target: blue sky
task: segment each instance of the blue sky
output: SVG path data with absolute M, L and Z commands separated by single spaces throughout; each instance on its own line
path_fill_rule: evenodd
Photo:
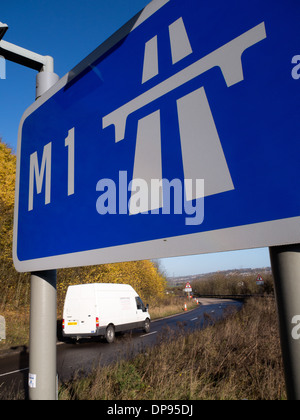
M 149 0 L 12 0 L 1 2 L 0 21 L 9 24 L 9 29 L 5 36 L 5 40 L 43 55 L 50 55 L 54 57 L 55 72 L 62 77 L 139 11 L 148 4 Z M 17 138 L 19 122 L 24 112 L 35 100 L 35 71 L 7 61 L 6 66 L 6 80 L 0 79 L 1 110 L 0 115 L 0 136 L 15 152 L 17 147 Z M 248 250 L 196 256 L 162 259 L 162 266 L 168 275 L 172 276 L 187 275 L 233 268 L 256 267 L 270 266 L 268 248 L 255 250 Z
M 62 77 L 132 17 L 148 4 L 150 0 L 86 0 L 12 0 L 1 2 L 0 21 L 9 25 L 9 29 L 5 36 L 4 40 L 43 55 L 51 55 L 54 59 L 55 72 Z M 35 100 L 35 71 L 12 63 L 6 62 L 6 80 L 0 80 L 1 111 L 0 116 L 0 135 L 4 141 L 16 150 L 19 122 L 24 112 Z

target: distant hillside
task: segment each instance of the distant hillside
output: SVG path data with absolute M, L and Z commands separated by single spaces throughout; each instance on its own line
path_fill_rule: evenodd
M 193 283 L 193 282 L 204 281 L 212 279 L 217 275 L 223 277 L 243 277 L 247 278 L 248 277 L 253 277 L 255 280 L 258 274 L 261 274 L 263 278 L 264 276 L 267 277 L 272 275 L 272 271 L 270 267 L 265 267 L 261 268 L 252 268 L 236 269 L 226 270 L 208 273 L 192 275 L 185 276 L 171 277 L 167 277 L 167 283 L 170 287 L 183 286 L 188 282 Z

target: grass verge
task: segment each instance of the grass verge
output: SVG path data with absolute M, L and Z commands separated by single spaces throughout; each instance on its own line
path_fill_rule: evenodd
M 249 299 L 240 312 L 229 315 L 226 320 L 202 330 L 187 334 L 180 332 L 175 334 L 171 331 L 164 331 L 160 344 L 127 361 L 121 361 L 113 365 L 96 369 L 90 376 L 76 380 L 60 386 L 59 395 L 60 400 L 240 400 L 244 399 L 255 400 L 280 400 L 286 398 L 282 361 L 279 342 L 275 302 L 271 299 Z

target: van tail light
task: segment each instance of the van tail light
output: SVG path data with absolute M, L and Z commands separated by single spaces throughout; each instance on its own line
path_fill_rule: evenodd
M 99 328 L 99 317 L 96 317 L 96 328 Z
M 63 318 L 62 323 L 62 328 L 64 331 L 65 325 L 65 321 Z

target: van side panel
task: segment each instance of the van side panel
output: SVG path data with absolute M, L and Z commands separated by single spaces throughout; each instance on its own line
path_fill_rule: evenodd
M 113 324 L 116 332 L 128 330 L 143 327 L 146 318 L 151 318 L 147 311 L 140 309 L 140 299 L 138 295 L 130 285 L 116 284 L 94 283 L 96 284 L 89 284 L 69 286 L 65 300 L 64 313 L 63 317 L 65 321 L 64 335 L 77 338 L 98 335 L 105 335 L 106 329 L 108 325 Z M 98 325 L 96 329 L 96 318 Z
M 135 322 L 136 315 L 135 306 L 135 297 L 133 293 L 129 293 L 125 291 L 117 291 L 113 294 L 110 292 L 97 290 L 96 293 L 98 306 L 98 310 L 100 326 L 106 326 L 113 323 L 115 327 L 119 325 L 129 324 Z

